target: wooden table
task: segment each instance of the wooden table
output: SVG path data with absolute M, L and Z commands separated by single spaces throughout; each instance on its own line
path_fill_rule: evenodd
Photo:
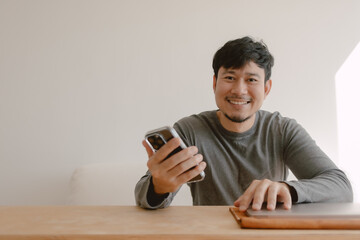
M 199 239 L 205 240 L 220 239 L 260 239 L 264 240 L 273 239 L 281 240 L 296 239 L 300 240 L 317 239 L 329 240 L 336 239 L 360 239 L 360 230 L 273 230 L 241 229 L 229 211 L 229 207 L 225 206 L 198 207 L 184 206 L 176 206 L 158 210 L 146 210 L 133 206 L 8 206 L 0 206 L 0 239 L 10 240 L 15 239 L 31 239 L 35 240 L 52 239 L 75 239 L 79 240 L 92 239 L 101 239 L 105 240 L 122 239 Z

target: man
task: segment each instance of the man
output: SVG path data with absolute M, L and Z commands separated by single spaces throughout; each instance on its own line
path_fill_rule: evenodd
M 278 202 L 282 202 L 287 210 L 293 203 L 310 202 L 329 202 L 352 201 L 352 189 L 347 177 L 334 164 L 295 120 L 283 117 L 278 112 L 272 113 L 260 109 L 272 86 L 271 71 L 274 61 L 265 44 L 246 37 L 228 42 L 216 53 L 213 60 L 214 75 L 213 80 L 213 89 L 218 110 L 205 112 L 184 118 L 177 122 L 174 127 L 188 147 L 164 161 L 165 157 L 179 146 L 179 139 L 174 138 L 154 154 L 144 141 L 143 144 L 149 156 L 148 165 L 149 171 L 140 179 L 135 188 L 136 201 L 139 206 L 152 209 L 168 207 L 181 186 L 204 170 L 206 174 L 204 181 L 187 184 L 190 186 L 194 205 L 236 205 L 242 212 L 251 207 L 258 211 L 265 202 L 268 210 L 273 210 Z M 290 168 L 298 180 L 294 181 L 286 181 Z

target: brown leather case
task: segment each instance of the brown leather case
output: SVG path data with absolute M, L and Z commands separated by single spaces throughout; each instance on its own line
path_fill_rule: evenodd
M 360 218 L 325 218 L 321 219 L 317 218 L 308 218 L 304 217 L 296 218 L 275 218 L 267 217 L 269 218 L 251 217 L 248 216 L 244 213 L 239 211 L 237 207 L 230 207 L 229 209 L 235 219 L 239 224 L 243 228 L 248 228 L 271 229 L 360 229 Z

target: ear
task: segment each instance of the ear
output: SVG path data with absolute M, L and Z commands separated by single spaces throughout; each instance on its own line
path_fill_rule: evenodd
M 266 81 L 265 86 L 265 99 L 267 97 L 270 92 L 272 85 L 272 80 L 270 79 Z
M 215 92 L 217 81 L 215 74 L 213 77 L 213 91 Z

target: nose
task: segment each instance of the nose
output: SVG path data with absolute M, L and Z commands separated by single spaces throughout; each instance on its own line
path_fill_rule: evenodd
M 232 87 L 231 92 L 233 94 L 240 95 L 247 94 L 248 89 L 247 86 L 246 81 L 243 79 L 238 79 L 238 80 L 234 82 Z

